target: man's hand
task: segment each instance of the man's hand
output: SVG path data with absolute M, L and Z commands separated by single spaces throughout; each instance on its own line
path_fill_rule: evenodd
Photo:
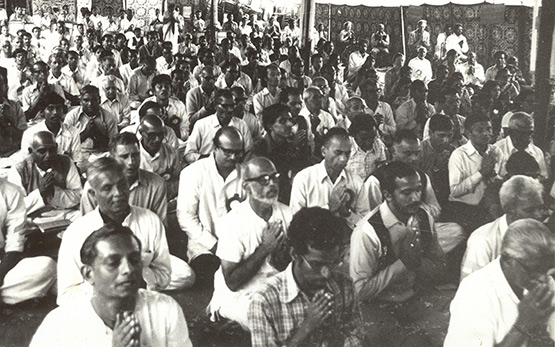
M 132 313 L 126 312 L 118 313 L 116 317 L 116 322 L 113 330 L 112 345 L 114 347 L 140 347 L 140 326 L 138 320 L 134 317 Z
M 275 222 L 268 223 L 263 232 L 262 237 L 262 241 L 261 245 L 268 254 L 272 253 L 281 243 L 284 235 L 282 225 L 280 221 L 273 221 Z
M 515 324 L 518 330 L 523 330 L 524 333 L 528 333 L 537 327 L 546 323 L 555 309 L 553 303 L 554 291 L 550 288 L 548 284 L 540 283 L 535 286 L 532 290 L 525 295 L 518 305 L 518 312 L 519 312 L 517 320 Z
M 406 267 L 412 270 L 420 267 L 422 250 L 420 230 L 414 230 L 416 231 L 409 230 L 409 234 L 402 240 L 401 245 L 399 257 L 400 259 Z
M 315 294 L 311 302 L 308 307 L 308 310 L 305 321 L 303 322 L 306 326 L 309 333 L 310 333 L 320 327 L 333 313 L 333 294 L 327 293 L 322 289 Z
M 492 151 L 488 152 L 490 153 L 486 153 L 482 161 L 481 167 L 479 171 L 482 175 L 485 178 L 489 178 L 495 175 L 495 166 L 497 161 L 496 154 Z
M 296 147 L 302 146 L 306 144 L 307 142 L 307 130 L 305 129 L 301 129 L 303 130 L 298 130 L 293 136 L 293 145 Z
M 350 197 L 346 192 L 347 187 L 343 184 L 336 186 L 332 189 L 331 195 L 329 201 L 329 208 L 332 213 L 337 213 L 348 201 Z
M 49 170 L 42 178 L 39 183 L 39 188 L 38 186 L 39 192 L 40 194 L 45 201 L 53 196 L 54 192 L 54 176 L 53 172 L 50 168 Z
M 384 120 L 384 116 L 382 114 L 376 113 L 378 114 L 374 114 L 374 118 L 378 126 L 382 124 L 383 124 Z

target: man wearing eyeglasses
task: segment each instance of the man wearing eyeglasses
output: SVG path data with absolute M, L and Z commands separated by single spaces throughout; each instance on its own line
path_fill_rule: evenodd
M 463 260 L 461 268 L 461 281 L 472 273 L 484 267 L 498 257 L 501 253 L 501 247 L 502 239 L 506 232 L 509 225 L 518 220 L 528 218 L 534 219 L 541 222 L 548 217 L 548 211 L 544 203 L 543 196 L 543 186 L 539 181 L 531 177 L 527 177 L 522 175 L 515 175 L 503 184 L 499 192 L 499 196 L 502 208 L 505 214 L 494 221 L 479 228 L 471 234 Z
M 279 185 L 278 184 L 279 174 L 271 161 L 262 157 L 253 157 L 242 167 L 243 187 L 248 195 L 247 200 L 239 204 L 221 219 L 216 226 L 216 232 L 219 240 L 216 254 L 221 260 L 221 268 L 215 273 L 214 284 L 214 293 L 208 308 L 212 319 L 227 318 L 239 323 L 243 328 L 248 329 L 247 310 L 252 296 L 270 277 L 278 272 L 272 259 L 275 251 L 280 249 L 285 232 L 289 225 L 292 215 L 289 207 L 278 202 Z
M 198 286 L 211 286 L 213 282 L 213 275 L 220 265 L 220 259 L 214 255 L 218 241 L 215 225 L 217 220 L 229 211 L 233 202 L 243 200 L 243 190 L 238 169 L 238 165 L 243 158 L 244 148 L 243 137 L 235 127 L 227 126 L 217 130 L 214 139 L 214 151 L 206 158 L 201 159 L 186 167 L 180 174 L 176 214 L 181 229 L 186 232 L 188 237 L 187 254 L 190 266 L 194 269 L 197 278 L 196 282 Z
M 246 123 L 241 119 L 234 116 L 235 101 L 230 90 L 217 90 L 215 94 L 216 113 L 200 120 L 196 122 L 188 141 L 185 151 L 185 159 L 189 164 L 209 155 L 214 150 L 214 135 L 219 129 L 225 126 L 233 126 L 240 132 L 244 142 L 244 149 L 245 153 L 251 149 L 252 145 L 252 137 Z
M 534 120 L 530 115 L 524 112 L 516 112 L 510 118 L 508 130 L 508 136 L 495 143 L 495 147 L 499 148 L 502 154 L 502 158 L 499 175 L 504 176 L 506 172 L 505 166 L 508 159 L 512 153 L 519 151 L 524 151 L 533 156 L 540 165 L 541 175 L 543 179 L 547 178 L 548 174 L 543 151 L 532 143 L 532 139 L 534 132 Z
M 335 216 L 328 210 L 317 207 L 301 209 L 292 219 L 287 235 L 292 261 L 285 270 L 270 279 L 262 289 L 252 296 L 248 317 L 252 346 L 256 347 L 269 346 L 363 346 L 364 336 L 361 313 L 351 280 L 341 272 L 337 271 L 341 257 L 340 245 L 344 236 L 342 232 L 346 227 L 341 219 Z
M 197 86 L 189 90 L 186 95 L 186 107 L 187 117 L 191 128 L 193 128 L 197 120 L 207 117 L 214 112 L 214 98 L 215 82 L 217 78 L 217 69 L 213 66 L 205 66 L 199 73 L 200 85 Z
M 510 225 L 502 241 L 500 257 L 463 280 L 450 306 L 451 318 L 444 346 L 449 347 L 462 346 L 466 347 L 479 346 L 526 346 L 533 340 L 549 336 L 552 344 L 555 339 L 555 299 L 555 235 L 539 221 L 531 219 L 522 219 Z

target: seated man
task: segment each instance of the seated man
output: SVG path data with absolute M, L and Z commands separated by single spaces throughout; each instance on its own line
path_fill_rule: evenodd
M 0 141 L 0 157 L 8 157 L 14 153 L 19 149 L 23 133 L 27 128 L 26 117 L 22 109 L 17 101 L 8 99 L 7 94 L 8 89 L 7 80 L 4 68 L 0 67 L 0 137 L 3 141 Z
M 474 115 L 467 117 L 464 125 L 470 141 L 462 146 L 455 149 L 450 158 L 448 163 L 450 189 L 451 193 L 449 197 L 453 219 L 469 233 L 485 223 L 487 219 L 485 212 L 478 207 L 488 183 L 491 179 L 495 178 L 500 170 L 503 156 L 498 148 L 490 145 L 492 134 L 492 127 L 489 118 L 485 115 Z
M 114 158 L 103 157 L 92 162 L 88 169 L 87 175 L 94 197 L 98 204 L 97 208 L 73 222 L 64 233 L 59 251 L 58 262 L 58 293 L 57 304 L 62 305 L 71 304 L 74 300 L 84 296 L 91 297 L 91 287 L 86 281 L 79 269 L 83 266 L 80 260 L 78 251 L 87 237 L 104 224 L 122 225 L 130 228 L 142 243 L 141 257 L 143 266 L 143 285 L 152 290 L 173 289 L 191 285 L 194 277 L 187 265 L 182 261 L 174 257 L 170 257 L 163 224 L 160 218 L 154 213 L 146 209 L 129 205 L 129 186 L 122 168 Z
M 508 136 L 495 143 L 495 147 L 499 148 L 502 153 L 502 160 L 499 175 L 504 176 L 506 172 L 505 165 L 511 154 L 518 151 L 524 151 L 533 156 L 539 164 L 541 172 L 541 176 L 545 179 L 549 176 L 548 175 L 543 151 L 532 143 L 532 137 L 534 133 L 534 119 L 529 114 L 522 112 L 516 112 L 511 117 L 509 121 Z
M 119 90 L 114 76 L 108 76 L 102 80 L 99 88 L 101 91 L 101 106 L 116 116 L 118 121 L 118 129 L 122 129 L 130 124 L 130 111 L 131 111 L 129 98 L 127 96 L 125 90 Z
M 148 115 L 152 116 L 156 116 L 160 118 L 163 116 L 163 110 L 160 105 L 153 101 L 149 101 L 144 103 L 138 110 L 138 119 L 134 119 L 132 124 L 122 129 L 121 132 L 129 132 L 135 134 L 140 141 L 141 137 L 139 130 L 140 123 L 143 118 Z M 179 147 L 179 141 L 173 129 L 164 124 L 164 137 L 163 141 L 168 144 L 177 151 Z
M 510 225 L 502 241 L 500 256 L 485 267 L 466 278 L 460 285 L 450 307 L 451 318 L 444 346 L 484 347 L 503 346 L 526 346 L 532 339 L 549 334 L 550 339 L 555 341 L 555 316 L 553 312 L 555 308 L 555 282 L 553 278 L 553 272 L 555 268 L 555 237 L 549 229 L 536 220 L 524 219 Z
M 221 268 L 215 273 L 214 286 L 214 292 L 208 310 L 213 318 L 219 316 L 238 322 L 242 327 L 248 330 L 247 311 L 253 294 L 261 288 L 268 278 L 277 273 L 276 264 L 271 261 L 274 251 L 282 246 L 283 238 L 291 220 L 292 216 L 289 206 L 277 202 L 279 190 L 277 182 L 279 175 L 271 160 L 261 157 L 253 157 L 243 165 L 242 173 L 243 185 L 248 198 L 223 217 L 217 225 L 216 230 L 219 241 L 216 254 L 221 260 Z
M 174 198 L 177 194 L 178 181 L 181 168 L 181 164 L 175 149 L 163 142 L 164 136 L 164 126 L 163 122 L 159 117 L 152 115 L 147 115 L 141 121 L 139 128 L 139 133 L 141 134 L 140 147 L 141 163 L 139 168 L 157 174 L 165 180 L 168 190 L 168 195 L 170 199 Z
M 253 152 L 256 155 L 265 157 L 271 160 L 280 174 L 279 181 L 279 201 L 286 204 L 289 204 L 291 190 L 292 178 L 301 170 L 310 165 L 311 154 L 311 150 L 306 140 L 306 130 L 300 130 L 293 134 L 293 120 L 287 106 L 280 104 L 276 104 L 266 108 L 263 112 L 262 120 L 265 131 L 263 138 L 254 145 Z
M 8 180 L 22 188 L 26 195 L 25 202 L 28 214 L 47 209 L 76 209 L 79 203 L 82 187 L 78 171 L 71 158 L 64 155 L 57 154 L 57 145 L 53 134 L 47 131 L 40 131 L 33 136 L 31 145 L 28 149 L 28 156 L 12 168 L 8 174 Z M 71 220 L 77 217 L 78 213 L 69 213 L 64 217 Z
M 464 129 L 465 117 L 460 115 L 461 107 L 461 95 L 457 89 L 450 87 L 445 87 L 438 93 L 436 104 L 437 108 L 436 112 L 447 115 L 451 120 L 453 124 L 453 135 L 451 139 L 451 144 L 456 148 L 460 147 L 468 142 Z M 426 121 L 423 138 L 425 140 L 431 136 L 430 124 L 431 118 Z
M 280 87 L 281 75 L 281 70 L 276 64 L 272 64 L 265 67 L 262 78 L 265 82 L 265 86 L 260 92 L 256 93 L 253 97 L 253 106 L 255 114 L 259 119 L 262 117 L 262 113 L 265 108 L 278 103 L 280 100 L 280 95 L 281 91 Z
M 207 157 L 214 150 L 214 136 L 218 129 L 228 126 L 232 126 L 239 130 L 244 142 L 244 151 L 247 152 L 252 148 L 252 138 L 247 125 L 243 120 L 234 116 L 234 101 L 232 93 L 228 90 L 218 90 L 215 95 L 216 113 L 197 121 L 194 126 L 190 137 L 189 137 L 185 151 L 185 159 L 188 163 L 192 163 L 201 158 Z
M 395 111 L 395 117 L 397 129 L 408 129 L 414 131 L 420 139 L 422 139 L 426 122 L 435 112 L 435 107 L 427 102 L 428 89 L 425 83 L 419 80 L 414 80 L 410 86 L 410 99 L 399 106 Z
M 56 262 L 49 257 L 42 256 L 29 258 L 24 256 L 24 248 L 25 236 L 23 232 L 25 227 L 26 210 L 23 196 L 18 187 L 9 182 L 4 178 L 0 178 L 0 254 L 3 254 L 0 258 L 0 303 L 14 304 L 46 295 L 50 288 L 55 283 L 56 273 Z
M 189 119 L 187 118 L 185 105 L 178 99 L 170 95 L 171 93 L 171 79 L 169 75 L 162 74 L 152 78 L 152 82 L 151 84 L 154 95 L 145 99 L 144 102 L 153 101 L 162 107 L 163 111 L 163 119 L 165 124 L 173 129 L 179 139 L 186 141 L 189 135 Z
M 39 108 L 38 115 L 44 117 L 44 121 L 39 122 L 24 132 L 21 141 L 21 149 L 22 153 L 27 153 L 31 145 L 34 136 L 37 132 L 44 131 L 48 131 L 54 135 L 58 147 L 57 149 L 59 154 L 63 154 L 69 156 L 80 168 L 82 164 L 81 143 L 78 129 L 61 122 L 63 121 L 65 107 L 63 98 L 54 92 L 49 92 L 43 100 Z
M 79 91 L 76 83 L 72 77 L 67 75 L 62 72 L 62 68 L 65 64 L 65 59 L 63 55 L 56 53 L 54 53 L 49 56 L 48 62 L 50 69 L 50 73 L 48 79 L 48 83 L 53 85 L 57 85 L 61 87 L 64 93 L 64 97 L 69 101 L 71 105 L 79 105 L 79 96 L 78 98 Z
M 140 153 L 139 142 L 134 134 L 126 132 L 115 135 L 110 141 L 110 156 L 113 158 L 122 166 L 130 188 L 129 200 L 129 204 L 135 206 L 144 208 L 150 210 L 159 216 L 162 221 L 166 223 L 167 207 L 167 199 L 165 182 L 161 177 L 154 173 L 140 169 L 141 158 Z M 86 182 L 82 192 L 80 210 L 83 216 L 84 215 L 94 210 L 98 204 L 93 195 L 92 188 L 89 182 Z
M 290 204 L 293 214 L 305 207 L 311 207 L 318 206 L 327 208 L 335 215 L 345 218 L 350 228 L 354 227 L 357 222 L 369 211 L 368 195 L 363 182 L 357 175 L 346 168 L 351 152 L 351 141 L 347 132 L 341 128 L 331 128 L 323 138 L 322 153 L 324 159 L 319 163 L 300 171 L 293 180 Z
M 292 346 L 363 346 L 364 337 L 360 308 L 351 280 L 337 269 L 340 259 L 340 244 L 345 235 L 340 231 L 345 229 L 343 221 L 326 210 L 319 207 L 312 207 L 300 211 L 295 215 L 287 232 L 291 248 L 292 261 L 286 269 L 274 277 L 257 293 L 252 298 L 248 313 L 249 327 L 251 334 L 252 346 L 256 347 L 285 345 Z
M 65 99 L 65 95 L 63 89 L 57 84 L 52 84 L 48 82 L 49 66 L 42 61 L 37 61 L 31 69 L 34 83 L 26 87 L 22 90 L 21 99 L 22 108 L 27 119 L 34 119 L 38 112 L 40 101 L 45 98 L 46 94 L 51 91 L 56 93 Z
M 320 155 L 318 152 L 322 143 L 322 136 L 330 129 L 335 126 L 335 121 L 331 115 L 322 109 L 323 94 L 322 94 L 321 90 L 315 87 L 309 87 L 303 91 L 303 98 L 305 106 L 299 113 L 299 115 L 305 118 L 309 130 L 308 137 L 316 156 Z
M 200 286 L 213 284 L 213 275 L 220 265 L 219 257 L 214 256 L 218 240 L 215 227 L 216 221 L 230 210 L 232 201 L 243 201 L 243 189 L 237 167 L 242 159 L 244 146 L 242 137 L 238 130 L 232 127 L 223 127 L 217 131 L 214 137 L 214 151 L 207 158 L 201 159 L 188 166 L 181 172 L 176 214 L 181 229 L 186 232 L 188 237 L 187 254 L 189 263 L 194 270 L 197 277 L 197 282 Z
M 518 220 L 526 218 L 536 219 L 541 222 L 549 215 L 543 199 L 543 185 L 534 178 L 518 175 L 511 178 L 503 184 L 499 193 L 502 209 L 506 214 L 492 222 L 482 226 L 472 233 L 468 241 L 466 252 L 464 256 L 461 268 L 461 281 L 466 277 L 487 265 L 498 257 L 501 253 L 501 243 L 509 225 Z
M 106 224 L 85 238 L 79 252 L 80 271 L 83 277 L 92 286 L 92 296 L 80 298 L 74 305 L 65 305 L 50 312 L 39 327 L 32 340 L 31 346 L 49 346 L 53 347 L 74 346 L 134 346 L 145 345 L 165 347 L 192 346 L 188 332 L 187 324 L 181 308 L 177 302 L 167 295 L 140 289 L 143 267 L 141 259 L 146 245 L 126 226 Z
M 387 158 L 386 153 L 387 148 L 378 135 L 378 126 L 371 115 L 362 113 L 354 117 L 354 119 L 349 128 L 349 134 L 351 135 L 352 151 L 346 168 L 355 173 L 364 181 L 374 172 L 376 168 L 381 162 L 385 162 Z
M 200 85 L 194 87 L 187 92 L 186 97 L 186 106 L 187 118 L 191 126 L 194 127 L 194 123 L 200 119 L 204 118 L 213 113 L 214 106 L 212 97 L 215 89 L 215 82 L 217 78 L 216 72 L 216 68 L 212 66 L 205 66 L 200 74 Z
M 140 68 L 136 68 L 130 75 L 127 89 L 129 98 L 131 102 L 131 108 L 134 109 L 138 108 L 144 100 L 152 95 L 151 89 L 151 83 L 156 71 L 156 60 L 152 57 L 145 57 Z
M 405 301 L 414 295 L 414 285 L 417 278 L 432 282 L 442 281 L 446 268 L 446 258 L 438 243 L 433 217 L 421 207 L 422 182 L 419 173 L 411 166 L 403 162 L 395 161 L 388 164 L 382 186 L 385 201 L 361 222 L 357 225 L 351 237 L 350 274 L 361 301 L 377 299 L 396 302 Z
M 254 114 L 250 113 L 249 108 L 247 101 L 249 95 L 245 93 L 244 87 L 240 86 L 235 86 L 229 89 L 233 95 L 235 104 L 234 111 L 234 116 L 242 120 L 246 123 L 253 140 L 253 143 L 256 143 L 261 140 L 264 130 L 262 127 L 262 120 L 257 118 Z
M 81 89 L 80 99 L 81 105 L 68 113 L 65 118 L 64 123 L 70 126 L 74 126 L 79 130 L 83 157 L 87 160 L 93 154 L 105 152 L 108 150 L 109 139 L 118 133 L 117 125 L 118 121 L 115 115 L 100 106 L 100 98 L 99 89 L 91 85 L 87 85 Z

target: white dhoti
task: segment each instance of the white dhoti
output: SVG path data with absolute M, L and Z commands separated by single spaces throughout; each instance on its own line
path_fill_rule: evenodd
M 56 263 L 52 258 L 44 256 L 37 256 L 39 257 L 25 258 L 18 262 L 18 264 L 7 273 L 4 279 L 4 283 L 0 289 L 0 301 L 9 304 L 16 304 L 31 299 L 45 296 L 56 281 Z
M 170 255 L 171 267 L 172 270 L 170 284 L 163 290 L 175 290 L 189 288 L 194 284 L 195 280 L 195 274 L 191 267 L 183 260 L 175 256 Z

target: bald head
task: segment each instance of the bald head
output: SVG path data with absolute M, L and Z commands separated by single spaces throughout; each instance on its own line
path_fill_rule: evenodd
M 320 89 L 312 86 L 308 88 L 303 92 L 303 98 L 305 101 L 310 100 L 316 96 L 321 96 L 322 94 Z
M 509 128 L 512 129 L 520 129 L 518 128 L 533 126 L 534 122 L 532 117 L 528 114 L 524 112 L 515 112 L 511 117 L 509 123 Z
M 243 169 L 242 174 L 244 179 L 249 179 L 258 177 L 262 174 L 260 173 L 268 171 L 270 172 L 276 172 L 276 168 L 272 161 L 267 158 L 263 157 L 255 157 L 257 156 L 251 158 L 243 164 Z
M 161 118 L 156 115 L 151 114 L 147 114 L 141 119 L 141 123 L 140 128 L 141 126 L 141 131 L 145 128 L 157 128 L 165 126 Z
M 56 143 L 55 138 L 53 134 L 47 131 L 41 131 L 36 133 L 35 133 L 32 140 L 31 145 L 33 149 L 36 149 L 41 146 L 50 145 L 56 145 Z
M 241 143 L 239 144 L 243 145 L 243 138 L 240 132 L 235 127 L 231 126 L 227 126 L 219 129 L 214 138 L 214 142 L 216 147 L 220 147 L 223 142 L 231 143 L 236 144 Z

